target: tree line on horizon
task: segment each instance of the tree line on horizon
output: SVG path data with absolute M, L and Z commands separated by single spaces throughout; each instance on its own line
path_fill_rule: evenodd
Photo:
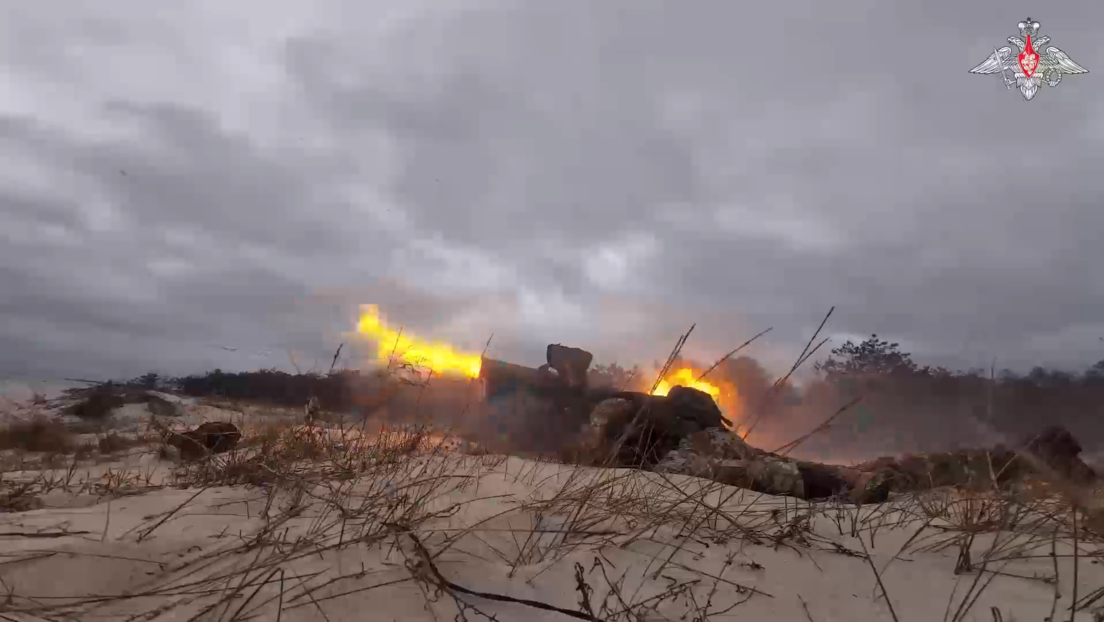
M 779 383 L 754 358 L 745 356 L 722 362 L 711 374 L 737 386 L 743 414 L 761 416 L 763 437 L 812 427 L 848 400 L 861 399 L 859 405 L 811 443 L 812 452 L 846 453 L 874 451 L 932 451 L 1018 438 L 1052 422 L 1067 428 L 1088 447 L 1104 441 L 1104 360 L 1078 373 L 1037 367 L 1021 375 L 1010 370 L 976 369 L 955 371 L 916 363 L 909 352 L 875 334 L 861 342 L 847 341 L 814 366 L 814 379 L 797 386 L 792 383 Z M 205 373 L 169 378 L 152 373 L 124 383 L 152 388 L 170 388 L 192 396 L 218 396 L 236 400 L 265 402 L 299 408 L 314 396 L 328 411 L 355 412 L 365 391 L 379 389 L 379 375 L 352 369 L 334 370 L 328 373 L 289 373 L 274 369 L 229 373 L 217 368 Z M 654 380 L 653 374 L 613 363 L 592 366 L 588 373 L 591 386 L 613 386 L 646 392 Z

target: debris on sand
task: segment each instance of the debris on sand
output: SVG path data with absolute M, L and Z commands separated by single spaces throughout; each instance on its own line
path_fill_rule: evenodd
M 179 450 L 181 459 L 192 460 L 201 458 L 211 454 L 222 453 L 233 450 L 241 439 L 241 432 L 234 424 L 227 422 L 208 422 L 200 425 L 194 429 L 183 433 L 168 432 L 166 440 L 166 444 Z

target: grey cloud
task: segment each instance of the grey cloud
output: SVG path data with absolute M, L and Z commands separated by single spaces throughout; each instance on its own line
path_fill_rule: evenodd
M 990 32 L 998 44 L 1012 24 L 993 23 L 993 11 L 899 11 L 870 4 L 864 16 L 858 8 L 821 5 L 785 22 L 713 3 L 675 12 L 648 2 L 626 6 L 561 3 L 461 18 L 445 36 L 435 88 L 404 101 L 396 122 L 378 86 L 334 91 L 336 98 L 362 102 L 356 122 L 378 122 L 410 150 L 410 165 L 394 184 L 407 207 L 423 214 L 423 222 L 493 249 L 506 247 L 502 238 L 523 228 L 520 213 L 544 236 L 572 240 L 582 252 L 585 243 L 640 226 L 658 232 L 664 253 L 635 272 L 653 284 L 653 297 L 681 300 L 687 317 L 706 307 L 729 307 L 752 323 L 805 327 L 811 309 L 840 304 L 839 330 L 900 335 L 943 362 L 955 360 L 965 342 L 1022 365 L 1030 358 L 1082 363 L 1098 353 L 1030 350 L 1044 335 L 1096 320 L 1104 293 L 1086 268 L 1101 256 L 1096 246 L 1104 221 L 1090 205 L 1101 195 L 1093 173 L 1100 155 L 1099 140 L 1081 130 L 1094 120 L 1093 98 L 1101 87 L 1082 76 L 1073 88 L 1046 92 L 1028 106 L 966 70 L 988 52 L 979 33 Z M 682 91 L 696 93 L 705 128 L 688 134 L 670 131 L 660 113 L 665 96 Z M 1090 63 L 1101 57 L 1080 20 L 1055 18 L 1048 24 L 1057 44 Z M 730 205 L 742 207 L 749 224 L 745 231 L 718 230 L 712 212 Z M 768 227 L 778 194 L 792 209 Z M 403 38 L 396 48 L 418 57 L 420 38 Z M 817 249 L 816 228 L 843 246 Z M 668 226 L 656 214 L 692 222 L 688 227 Z
M 963 366 L 997 357 L 1014 365 L 1079 365 L 1104 357 L 1082 341 L 1100 327 L 1104 290 L 1092 267 L 1101 261 L 1101 117 L 1094 104 L 1104 95 L 1095 71 L 1104 64 L 1094 28 L 1104 11 L 1087 5 L 1040 17 L 1045 33 L 1089 70 L 1025 104 L 993 78 L 967 74 L 1023 17 L 1001 3 L 898 5 L 867 2 L 740 6 L 717 0 L 678 7 L 656 0 L 593 3 L 570 0 L 411 13 L 393 30 L 378 26 L 374 6 L 317 3 L 317 18 L 289 31 L 290 7 L 267 8 L 256 28 L 279 24 L 281 35 L 255 48 L 226 50 L 266 75 L 207 82 L 226 90 L 178 102 L 179 84 L 161 94 L 165 76 L 135 73 L 133 94 L 88 94 L 86 113 L 120 132 L 77 132 L 56 103 L 44 101 L 41 112 L 0 121 L 0 154 L 57 180 L 52 187 L 0 176 L 0 223 L 24 242 L 0 247 L 3 332 L 4 366 L 124 367 L 171 361 L 176 368 L 258 364 L 208 346 L 230 338 L 247 350 L 289 348 L 322 359 L 351 325 L 357 302 L 378 302 L 398 323 L 478 349 L 492 331 L 494 355 L 534 363 L 548 341 L 579 342 L 608 360 L 662 358 L 679 333 L 698 320 L 693 347 L 702 358 L 716 355 L 769 325 L 777 327 L 760 354 L 778 362 L 794 355 L 830 305 L 839 306 L 830 329 L 840 334 L 892 335 L 932 362 Z M 56 51 L 60 41 L 112 41 L 138 55 L 158 36 L 158 53 L 190 58 L 189 77 L 224 75 L 214 63 L 228 40 L 211 34 L 209 49 L 193 50 L 202 20 L 181 8 L 178 26 L 136 12 L 101 19 L 91 10 L 65 22 L 26 7 L 12 18 L 40 33 L 0 61 L 34 93 L 37 83 L 66 82 L 102 48 L 85 46 L 82 63 Z M 256 116 L 283 120 L 276 129 L 230 116 L 215 103 L 253 96 L 262 83 L 275 100 Z M 322 290 L 334 294 L 325 305 L 312 302 Z M 111 24 L 111 37 L 90 25 Z
M 247 349 L 275 343 L 290 348 L 332 348 L 323 339 L 323 324 L 295 309 L 333 278 L 350 286 L 371 283 L 387 265 L 382 261 L 377 272 L 343 264 L 344 259 L 369 256 L 355 251 L 362 245 L 380 250 L 375 256 L 386 257 L 386 238 L 369 229 L 360 232 L 343 226 L 349 207 L 326 203 L 323 217 L 294 161 L 274 163 L 220 132 L 200 114 L 169 109 L 127 110 L 127 115 L 138 115 L 146 127 L 145 143 L 91 144 L 34 131 L 9 120 L 2 135 L 4 147 L 35 155 L 46 170 L 79 172 L 89 196 L 33 198 L 20 193 L 0 193 L 0 213 L 10 231 L 19 226 L 29 232 L 49 231 L 52 225 L 66 232 L 60 240 L 24 238 L 3 246 L 0 288 L 9 293 L 0 305 L 6 343 L 3 369 L 11 373 L 56 366 L 73 371 L 97 359 L 108 364 L 96 370 L 105 374 L 140 371 L 142 365 L 165 364 L 176 371 L 218 359 L 211 348 L 226 342 Z M 87 202 L 100 193 L 121 214 L 121 224 L 109 231 L 89 230 L 85 217 Z M 356 300 L 347 298 L 342 305 L 355 309 Z

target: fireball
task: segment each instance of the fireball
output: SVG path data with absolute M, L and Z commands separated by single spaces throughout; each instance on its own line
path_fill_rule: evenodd
M 461 352 L 444 343 L 427 341 L 407 332 L 389 327 L 381 315 L 377 305 L 363 305 L 356 332 L 377 343 L 378 360 L 383 361 L 393 360 L 429 368 L 436 375 L 448 373 L 461 375 L 470 378 L 478 378 L 481 368 L 482 356 L 478 354 Z
M 736 387 L 730 383 L 721 381 L 717 384 L 697 379 L 702 373 L 691 368 L 681 368 L 663 378 L 651 395 L 666 396 L 673 386 L 682 386 L 699 390 L 711 396 L 725 414 L 728 419 L 733 420 L 740 409 L 740 404 Z

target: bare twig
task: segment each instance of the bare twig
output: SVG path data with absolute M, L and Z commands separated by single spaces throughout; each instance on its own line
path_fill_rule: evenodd
M 340 343 L 335 352 L 333 358 L 329 372 L 332 373 L 337 362 L 340 356 L 344 343 Z
M 861 535 L 857 537 L 863 549 L 865 559 L 875 575 L 878 585 L 881 590 L 894 622 L 900 622 L 892 605 L 891 599 L 885 587 L 880 574 L 877 569 Z
M 738 347 L 729 352 L 701 374 L 697 380 L 701 381 L 702 380 L 717 367 L 765 334 L 769 333 L 774 328 L 769 326 L 766 330 L 762 331 L 745 342 Z
M 776 381 L 760 401 L 756 414 L 742 437 L 745 442 L 753 430 L 764 417 L 766 412 L 767 403 L 774 395 L 808 358 L 812 356 L 828 339 L 823 340 L 810 350 L 810 348 L 834 311 L 834 306 L 829 310 L 787 374 Z
M 776 449 L 772 453 L 778 453 L 783 452 L 782 455 L 786 455 L 796 448 L 806 440 L 815 434 L 827 428 L 838 417 L 861 401 L 862 396 L 858 396 L 842 406 L 833 414 L 811 431 L 800 437 Z
M 408 532 L 406 534 L 413 543 L 419 558 L 418 563 L 423 565 L 417 569 L 423 572 L 417 576 L 435 582 L 437 588 L 457 593 L 460 593 L 496 601 L 521 604 L 543 610 L 556 612 L 569 617 L 594 622 L 598 622 L 597 618 L 591 615 L 528 599 L 521 599 L 503 595 L 472 590 L 459 585 L 448 580 L 441 574 L 432 560 L 432 557 L 415 534 Z

